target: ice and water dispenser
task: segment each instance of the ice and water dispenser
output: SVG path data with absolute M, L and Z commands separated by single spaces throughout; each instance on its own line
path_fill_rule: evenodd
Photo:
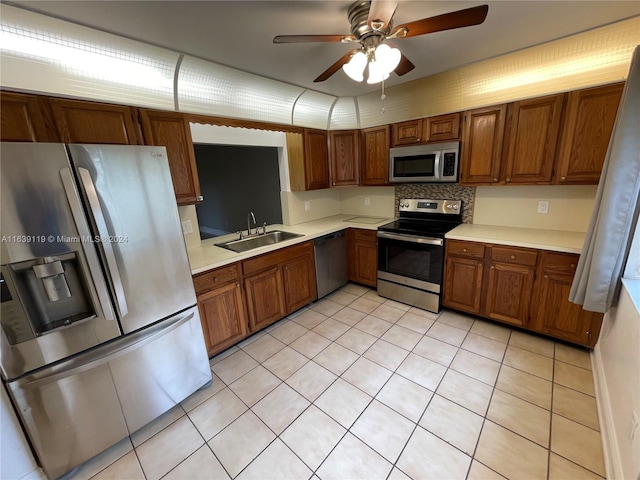
M 17 344 L 39 336 L 59 327 L 69 325 L 74 322 L 95 316 L 89 294 L 87 290 L 80 266 L 77 251 L 10 264 L 1 266 L 1 317 L 2 327 L 10 344 Z

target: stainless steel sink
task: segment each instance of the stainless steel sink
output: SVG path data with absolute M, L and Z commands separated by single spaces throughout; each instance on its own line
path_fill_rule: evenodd
M 302 236 L 301 234 L 282 231 L 272 231 L 265 234 L 246 238 L 239 240 L 234 240 L 214 245 L 240 253 L 245 252 L 256 248 L 276 244 L 284 241 Z

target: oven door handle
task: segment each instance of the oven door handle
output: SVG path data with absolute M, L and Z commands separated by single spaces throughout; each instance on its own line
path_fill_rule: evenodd
M 380 238 L 385 238 L 395 240 L 405 241 L 413 243 L 443 246 L 443 239 L 428 237 L 419 237 L 400 234 L 395 233 L 383 232 L 378 231 L 376 235 Z

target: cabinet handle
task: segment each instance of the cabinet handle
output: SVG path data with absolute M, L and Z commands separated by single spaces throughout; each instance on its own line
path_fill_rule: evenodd
M 240 283 L 236 283 L 236 288 L 239 288 L 240 287 Z
M 495 269 L 495 266 L 493 265 L 489 268 L 494 269 Z
M 562 176 L 561 179 L 561 181 L 566 181 L 566 176 Z
M 570 264 L 571 268 L 576 268 L 576 264 L 571 264 L 571 266 Z
M 467 252 L 467 248 L 463 248 L 462 252 L 463 250 L 463 253 L 465 253 Z
M 494 182 L 498 182 L 498 178 L 493 178 L 493 180 Z
M 203 196 L 199 195 L 201 196 L 197 196 L 196 199 L 198 201 L 203 201 Z
M 548 274 L 546 274 L 545 273 L 544 278 L 549 278 Z
M 511 260 L 515 260 L 516 258 L 516 256 L 515 255 L 511 255 L 510 258 Z
M 218 277 L 214 277 L 214 282 L 217 282 L 218 281 Z
M 511 182 L 511 179 L 507 177 L 506 180 L 507 183 Z

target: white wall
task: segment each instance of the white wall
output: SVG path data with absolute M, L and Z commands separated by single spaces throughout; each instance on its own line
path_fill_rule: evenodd
M 583 232 L 587 230 L 593 208 L 597 186 L 593 185 L 581 186 L 566 186 L 552 185 L 550 186 L 498 186 L 476 187 L 473 218 L 473 224 L 492 225 Z M 541 199 L 549 201 L 548 214 L 537 214 L 538 203 Z
M 8 396 L 4 387 L 0 387 L 2 397 L 0 411 L 0 477 L 2 480 L 33 479 L 44 479 L 46 478 L 43 472 L 37 465 L 32 455 Z
M 612 309 L 605 315 L 602 330 L 592 358 L 600 423 L 603 439 L 607 477 L 613 480 L 640 479 L 640 426 L 636 430 L 633 442 L 629 438 L 633 413 L 640 422 L 640 304 L 634 304 L 631 294 L 640 303 L 640 280 L 625 280 L 617 307 Z

